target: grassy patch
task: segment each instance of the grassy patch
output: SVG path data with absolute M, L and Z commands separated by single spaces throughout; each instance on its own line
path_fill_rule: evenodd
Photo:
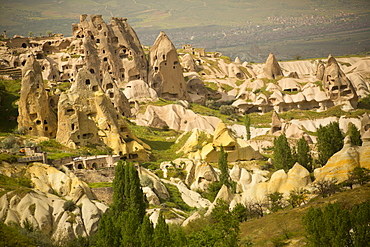
M 238 86 L 239 86 L 243 84 L 245 82 L 242 80 L 238 80 L 234 83 Z
M 235 88 L 227 84 L 223 84 L 222 82 L 221 87 L 225 92 L 228 92 L 232 90 L 233 89 Z
M 218 85 L 216 83 L 212 82 L 205 81 L 204 83 L 205 83 L 206 88 L 208 88 L 212 90 L 217 91 L 218 89 Z
M 112 183 L 110 182 L 100 182 L 98 183 L 90 183 L 88 184 L 90 188 L 99 188 L 108 187 L 112 187 Z
M 18 106 L 14 104 L 18 101 L 20 96 L 19 94 L 21 87 L 21 80 L 0 80 L 0 95 L 1 99 L 0 110 L 0 132 L 11 132 L 17 128 L 17 124 L 16 119 L 18 115 Z
M 181 143 L 175 143 L 176 139 L 178 138 L 181 133 L 174 130 L 165 130 L 147 127 L 144 126 L 130 125 L 130 129 L 133 134 L 149 145 L 152 149 L 152 162 L 157 163 L 157 164 L 164 161 L 168 161 L 173 160 L 182 156 L 182 153 L 176 154 L 176 151 L 181 147 Z
M 164 183 L 170 195 L 169 199 L 166 201 L 166 205 L 170 207 L 173 207 L 178 208 L 184 211 L 189 212 L 195 209 L 189 206 L 182 200 L 181 195 L 181 194 L 176 186 L 171 184 Z
M 32 184 L 30 179 L 24 177 L 14 178 L 13 178 L 0 174 L 0 197 L 10 191 L 15 191 L 11 194 L 13 195 L 17 194 L 18 195 L 24 195 L 30 191 L 32 190 L 30 188 Z

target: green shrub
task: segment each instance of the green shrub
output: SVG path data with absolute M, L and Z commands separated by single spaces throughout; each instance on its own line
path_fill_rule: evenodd
M 63 206 L 63 209 L 66 211 L 72 212 L 73 211 L 76 209 L 76 205 L 72 200 L 69 200 L 65 201 L 65 202 Z

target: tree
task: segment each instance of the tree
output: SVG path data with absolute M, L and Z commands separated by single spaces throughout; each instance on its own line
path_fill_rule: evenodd
M 288 201 L 292 206 L 293 208 L 301 205 L 301 204 L 306 202 L 308 198 L 308 190 L 302 188 L 300 189 L 295 189 L 291 191 L 289 196 Z
M 237 203 L 232 211 L 233 215 L 237 218 L 239 222 L 243 222 L 247 220 L 248 216 L 247 208 L 243 205 L 243 204 L 239 203 L 238 204 Z
M 349 212 L 347 210 L 343 210 L 337 202 L 333 204 L 329 203 L 323 210 L 321 208 L 313 209 L 315 208 L 310 208 L 303 218 L 306 230 L 308 234 L 308 238 L 309 242 L 313 244 L 313 246 L 331 247 L 333 246 L 340 247 L 351 246 L 351 237 L 350 232 L 351 228 L 351 224 Z
M 308 234 L 308 241 L 314 246 L 332 247 L 333 246 L 340 247 L 353 246 L 358 247 L 367 246 L 370 242 L 370 202 L 368 201 L 358 205 L 354 205 L 351 210 L 344 208 L 337 202 L 332 204 L 330 203 L 324 208 L 310 208 L 303 218 L 304 225 Z
M 139 177 L 135 167 L 132 163 L 127 163 L 124 166 L 121 162 L 116 166 L 115 173 L 115 177 L 113 181 L 113 203 L 107 212 L 102 216 L 98 229 L 97 246 L 140 246 L 142 241 L 144 242 L 144 246 L 148 239 L 146 238 L 141 240 L 142 235 L 146 235 L 150 236 L 151 229 L 148 229 L 152 226 L 146 221 L 144 221 L 146 205 L 143 193 L 141 189 Z M 144 229 L 148 232 L 143 234 Z
M 33 37 L 33 32 L 31 30 L 28 34 L 28 37 Z
M 325 165 L 330 157 L 334 154 L 342 149 L 344 136 L 339 127 L 339 123 L 337 122 L 331 122 L 331 123 L 325 126 L 320 126 L 317 130 L 317 144 L 319 156 L 318 160 L 320 164 Z
M 361 136 L 360 132 L 355 125 L 351 122 L 350 122 L 348 126 L 348 130 L 346 134 L 350 136 L 351 142 L 352 145 L 361 146 L 362 144 Z
M 231 186 L 230 178 L 229 174 L 228 167 L 227 159 L 228 155 L 224 150 L 223 146 L 221 146 L 220 149 L 220 153 L 218 163 L 219 168 L 221 172 L 220 177 L 220 182 L 230 188 Z
M 141 247 L 151 247 L 153 242 L 153 225 L 148 216 L 145 216 L 141 225 L 138 230 L 138 236 L 140 240 Z
M 293 165 L 294 164 L 294 160 L 292 156 L 292 152 L 286 137 L 284 133 L 277 138 L 277 140 L 275 137 L 273 151 L 274 151 L 273 156 L 273 163 L 276 169 L 282 169 L 286 170 L 290 169 Z
M 322 196 L 323 198 L 328 196 L 332 195 L 338 191 L 337 180 L 333 178 L 334 179 L 329 180 L 325 180 L 325 179 L 317 181 L 316 180 L 313 186 L 315 189 L 315 193 L 316 193 Z
M 304 137 L 303 137 L 298 141 L 297 146 L 297 151 L 296 158 L 298 163 L 304 167 L 310 172 L 312 171 L 312 158 L 310 154 L 310 149 L 308 144 Z
M 165 220 L 162 215 L 163 214 L 160 214 L 158 219 L 156 227 L 154 228 L 153 241 L 153 246 L 156 247 L 166 247 L 170 245 L 171 241 L 170 237 L 169 228 L 165 221 Z
M 369 201 L 358 205 L 356 205 L 352 208 L 351 215 L 352 234 L 351 234 L 353 245 L 353 246 L 358 247 L 367 246 L 370 242 L 370 203 Z
M 250 128 L 251 126 L 251 119 L 249 115 L 247 114 L 245 114 L 244 123 L 244 124 L 246 128 L 246 136 L 247 140 L 250 140 L 251 136 Z
M 53 33 L 51 32 L 53 31 L 48 30 L 47 32 L 46 30 L 46 35 L 49 37 L 51 37 Z
M 278 210 L 283 208 L 283 203 L 282 198 L 283 200 L 283 194 L 279 192 L 275 192 L 267 195 L 268 199 L 270 203 L 270 210 L 273 212 L 279 211 Z

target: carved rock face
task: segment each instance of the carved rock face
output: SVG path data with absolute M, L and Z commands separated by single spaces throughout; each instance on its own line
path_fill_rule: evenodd
M 166 99 L 173 100 L 181 99 L 184 100 L 188 100 L 189 98 L 186 88 L 186 84 L 182 73 L 182 69 L 179 62 L 176 49 L 165 33 L 161 32 L 157 38 L 155 42 L 150 51 L 150 68 L 149 83 L 152 88 L 157 92 L 158 96 Z
M 18 120 L 19 128 L 24 127 L 28 135 L 43 136 L 51 138 L 56 136 L 57 122 L 56 115 L 50 106 L 49 97 L 44 87 L 44 83 L 41 72 L 41 68 L 39 64 L 36 60 L 33 55 L 30 55 L 27 60 L 22 72 L 23 76 L 19 104 L 19 115 Z
M 265 66 L 263 70 L 265 75 L 268 79 L 275 79 L 279 77 L 279 76 L 283 76 L 283 74 L 279 64 L 278 63 L 275 57 L 272 53 L 270 53 L 268 58 L 267 58 Z
M 345 75 L 343 71 L 340 68 L 335 58 L 329 55 L 328 61 L 323 75 L 323 82 L 324 88 L 329 97 L 333 101 L 346 101 L 354 99 L 357 99 L 357 95 L 351 82 Z
M 86 15 L 81 15 L 79 24 L 74 24 L 72 28 L 74 41 L 72 42 L 71 47 L 77 54 L 83 55 L 86 65 L 91 72 L 97 74 L 101 80 L 105 71 L 108 71 L 112 78 L 117 81 L 119 88 L 123 88 L 126 83 L 133 80 L 141 79 L 147 82 L 147 62 L 144 51 L 138 38 L 135 32 L 132 28 L 126 21 L 128 19 L 122 18 L 112 17 L 109 24 L 105 23 L 101 15 L 91 15 L 89 22 Z M 79 40 L 83 42 L 75 42 Z
M 79 146 L 84 146 L 93 144 L 106 145 L 112 148 L 114 153 L 122 156 L 129 160 L 134 160 L 143 161 L 148 160 L 148 155 L 143 145 L 130 131 L 127 124 L 119 113 L 115 109 L 110 100 L 103 91 L 95 77 L 86 69 L 81 69 L 78 74 L 76 80 L 68 93 L 63 93 L 60 97 L 58 108 L 58 126 L 57 141 L 73 148 Z

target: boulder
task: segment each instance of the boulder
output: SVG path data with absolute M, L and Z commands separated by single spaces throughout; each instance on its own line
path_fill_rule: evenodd
M 143 167 L 139 167 L 138 170 L 139 176 L 141 180 L 143 176 L 149 177 L 148 178 L 152 181 L 153 185 L 153 190 L 156 194 L 156 195 L 162 199 L 166 199 L 170 196 L 168 191 L 164 184 L 161 181 L 156 175 L 145 168 Z
M 195 168 L 190 171 L 192 172 L 187 174 L 187 178 L 189 177 L 193 177 L 194 178 L 191 184 L 190 189 L 194 191 L 199 190 L 206 190 L 209 184 L 213 182 L 218 181 L 218 176 L 212 166 L 207 163 L 203 161 L 199 161 L 195 164 Z M 189 183 L 191 179 L 186 179 Z

